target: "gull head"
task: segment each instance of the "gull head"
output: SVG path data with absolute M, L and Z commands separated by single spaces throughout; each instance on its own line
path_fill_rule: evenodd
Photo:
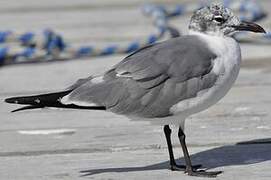
M 189 30 L 208 34 L 220 36 L 230 36 L 234 34 L 235 32 L 240 31 L 249 31 L 257 33 L 265 33 L 265 31 L 262 27 L 257 24 L 252 22 L 240 21 L 240 19 L 233 12 L 233 11 L 227 8 L 220 4 L 211 4 L 210 6 L 204 7 L 196 11 L 193 15 L 190 22 L 189 29 Z

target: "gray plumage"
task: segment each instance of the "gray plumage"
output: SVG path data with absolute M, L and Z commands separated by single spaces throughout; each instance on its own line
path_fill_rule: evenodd
M 249 31 L 253 32 L 264 33 L 265 31 L 262 27 L 254 23 L 248 22 L 242 22 L 228 9 L 221 5 L 213 4 L 196 11 L 191 18 L 189 29 L 189 35 L 169 40 L 164 42 L 151 45 L 139 50 L 128 56 L 122 61 L 101 76 L 89 77 L 85 79 L 81 79 L 65 91 L 34 96 L 18 97 L 14 97 L 4 100 L 9 103 L 24 104 L 31 105 L 18 109 L 21 110 L 48 107 L 54 107 L 99 110 L 107 110 L 128 116 L 131 120 L 146 120 L 156 124 L 160 124 L 164 125 L 164 133 L 166 138 L 170 160 L 170 170 L 182 170 L 191 176 L 208 177 L 216 177 L 222 171 L 207 172 L 203 170 L 198 171 L 197 166 L 193 166 L 187 149 L 184 130 L 185 123 L 185 119 L 191 115 L 207 109 L 224 97 L 233 85 L 239 73 L 241 61 L 241 50 L 239 45 L 230 35 L 237 31 Z M 184 154 L 185 166 L 181 166 L 176 163 L 172 149 L 171 134 L 171 130 L 169 124 L 179 125 L 178 137 Z
M 103 78 L 103 82 L 97 83 L 93 83 L 90 77 L 85 80 L 81 80 L 75 84 L 75 88 L 68 96 L 68 101 L 73 102 L 94 103 L 100 106 L 104 106 L 109 110 L 115 113 L 129 115 L 134 115 L 147 118 L 170 116 L 170 108 L 179 101 L 195 97 L 199 91 L 212 87 L 216 81 L 217 75 L 211 72 L 213 65 L 213 60 L 217 57 L 207 47 L 207 45 L 196 36 L 184 36 L 146 47 L 130 55 L 104 74 Z
M 237 16 L 234 15 L 232 11 L 220 4 L 213 4 L 209 6 L 201 9 L 201 10 L 195 12 L 192 17 L 189 25 L 189 29 L 192 30 L 199 32 L 221 32 L 226 35 L 231 33 L 235 31 L 235 28 L 232 27 L 233 25 L 241 23 Z

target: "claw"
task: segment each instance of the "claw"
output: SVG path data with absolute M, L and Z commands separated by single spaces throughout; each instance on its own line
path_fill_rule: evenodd
M 213 178 L 218 177 L 216 176 L 222 173 L 222 171 L 217 171 L 207 172 L 203 170 L 197 171 L 191 170 L 186 172 L 189 176 L 204 177 Z
M 171 165 L 170 168 L 172 171 L 186 171 L 186 166 L 185 165 L 181 165 L 173 164 L 175 165 Z M 191 167 L 193 168 L 191 169 L 196 170 L 202 167 L 202 165 L 198 164 L 200 165 L 195 165 Z

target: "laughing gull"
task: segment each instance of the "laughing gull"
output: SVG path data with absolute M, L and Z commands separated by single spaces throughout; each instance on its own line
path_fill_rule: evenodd
M 18 110 L 47 107 L 76 108 L 98 110 L 107 110 L 118 114 L 125 115 L 133 120 L 142 120 L 163 125 L 169 152 L 171 170 L 181 170 L 192 176 L 215 177 L 222 171 L 213 172 L 209 172 L 202 170 L 198 170 L 198 166 L 192 166 L 189 154 L 186 146 L 184 130 L 184 122 L 186 118 L 193 114 L 197 113 L 206 109 L 213 105 L 226 95 L 234 83 L 238 75 L 241 61 L 241 54 L 239 44 L 231 37 L 235 31 L 250 31 L 254 32 L 265 33 L 264 29 L 255 23 L 247 22 L 242 22 L 234 15 L 232 11 L 218 4 L 214 4 L 197 10 L 192 16 L 189 27 L 189 35 L 179 37 L 145 47 L 124 58 L 122 61 L 107 71 L 102 76 L 90 77 L 85 79 L 81 79 L 66 90 L 61 92 L 40 95 L 21 97 L 15 97 L 4 100 L 9 103 L 24 104 L 30 105 Z M 171 130 L 169 125 L 177 125 L 179 129 L 178 135 L 183 152 L 186 165 L 177 165 L 174 159 L 171 140 Z

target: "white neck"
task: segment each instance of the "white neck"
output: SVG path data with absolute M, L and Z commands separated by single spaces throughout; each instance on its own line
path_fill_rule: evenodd
M 222 36 L 212 35 L 200 32 L 194 31 L 189 31 L 189 34 L 192 35 L 198 36 L 199 38 L 203 40 L 213 53 L 214 52 L 217 56 L 217 60 L 215 61 L 221 60 L 222 63 L 226 66 L 231 66 L 235 64 L 238 64 L 239 67 L 241 60 L 241 52 L 240 47 L 237 41 L 231 37 L 229 36 Z M 215 71 L 217 72 L 222 71 L 219 69 L 223 66 L 217 66 L 219 67 L 217 70 L 215 67 Z

